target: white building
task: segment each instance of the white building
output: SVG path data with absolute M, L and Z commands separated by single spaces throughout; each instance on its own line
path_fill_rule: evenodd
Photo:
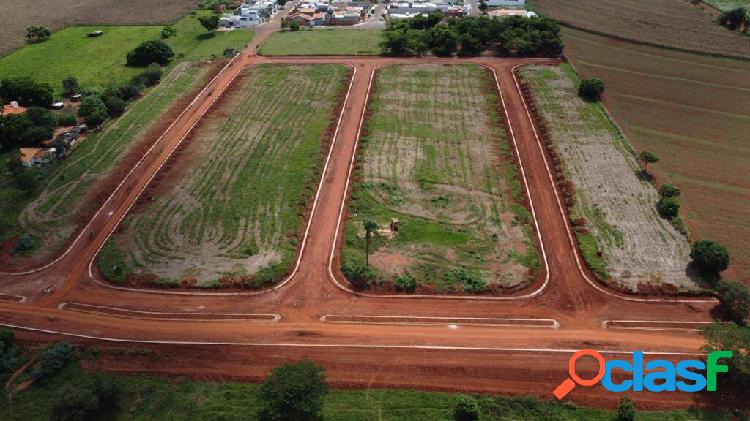
M 504 7 L 523 8 L 525 5 L 525 0 L 485 0 L 485 4 L 490 7 Z

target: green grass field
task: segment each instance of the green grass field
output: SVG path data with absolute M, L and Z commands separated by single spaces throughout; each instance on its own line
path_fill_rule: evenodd
M 124 66 L 127 53 L 143 41 L 160 37 L 162 26 L 83 26 L 66 28 L 54 33 L 48 41 L 23 47 L 0 59 L 0 76 L 28 76 L 38 81 L 51 83 L 56 95 L 61 95 L 61 80 L 68 76 L 76 76 L 82 86 L 104 86 L 110 83 L 121 83 L 141 71 L 143 69 Z M 241 49 L 252 39 L 253 31 L 242 31 L 220 32 L 210 37 L 199 23 L 196 17 L 210 12 L 201 11 L 195 16 L 188 15 L 173 25 L 177 31 L 177 36 L 166 40 L 175 52 L 175 63 L 184 60 L 200 60 L 209 59 L 213 56 L 221 56 L 225 48 Z M 94 30 L 104 30 L 104 35 L 91 39 L 85 35 Z
M 0 227 L 0 240 L 25 232 L 38 238 L 43 238 L 42 247 L 45 253 L 54 253 L 75 228 L 77 224 L 75 217 L 79 207 L 86 207 L 87 203 L 83 200 L 99 180 L 104 178 L 135 142 L 149 130 L 176 99 L 196 88 L 208 71 L 208 66 L 194 64 L 185 61 L 173 67 L 158 86 L 146 92 L 144 97 L 131 104 L 123 116 L 106 124 L 102 130 L 90 134 L 75 147 L 68 158 L 42 169 L 32 169 L 40 181 L 39 189 L 24 196 L 11 182 L 11 178 L 7 173 L 5 159 L 0 159 L 0 194 L 5 200 L 0 201 L 0 211 L 3 215 L 3 223 Z
M 718 8 L 723 11 L 731 10 L 736 8 L 743 7 L 750 10 L 750 0 L 702 0 L 706 3 L 714 6 Z
M 120 281 L 130 272 L 145 276 L 155 275 L 165 283 L 195 279 L 200 286 L 215 286 L 220 278 L 231 277 L 233 281 L 251 282 L 257 287 L 282 278 L 293 259 L 304 205 L 311 196 L 323 157 L 322 142 L 333 117 L 338 95 L 345 87 L 346 67 L 335 65 L 309 66 L 265 66 L 248 68 L 242 81 L 196 133 L 180 160 L 187 160 L 184 168 L 164 176 L 172 181 L 147 205 L 131 214 L 124 222 L 126 228 L 111 239 L 98 264 L 112 281 Z
M 257 413 L 261 405 L 258 394 L 258 386 L 251 384 L 194 382 L 181 378 L 167 379 L 155 377 L 102 374 L 114 381 L 120 390 L 118 408 L 106 414 L 106 420 L 258 420 Z M 453 405 L 457 398 L 456 394 L 423 392 L 406 390 L 376 390 L 330 390 L 325 399 L 323 418 L 328 421 L 354 421 L 371 420 L 394 421 L 453 421 Z M 583 408 L 572 404 L 538 400 L 533 398 L 513 398 L 478 396 L 483 421 L 508 421 L 513 420 L 536 421 L 611 421 L 614 417 L 614 411 Z M 49 420 L 56 391 L 64 385 L 83 383 L 90 374 L 72 364 L 47 383 L 36 384 L 17 394 L 9 401 L 5 392 L 0 399 L 0 410 L 3 420 L 38 421 Z M 727 413 L 696 410 L 679 410 L 662 412 L 638 412 L 638 421 L 677 421 L 698 420 L 715 421 L 732 419 Z
M 364 260 L 363 220 L 372 218 L 386 231 L 391 217 L 400 220 L 399 232 L 392 239 L 385 233 L 375 236 L 371 264 L 379 273 L 379 281 L 388 281 L 404 273 L 410 273 L 423 288 L 444 292 L 467 290 L 466 278 L 480 279 L 494 287 L 513 287 L 528 282 L 540 264 L 527 210 L 519 204 L 522 194 L 515 166 L 509 154 L 509 144 L 497 114 L 498 98 L 494 89 L 492 74 L 476 65 L 387 66 L 378 73 L 371 105 L 372 114 L 367 123 L 367 137 L 363 138 L 358 171 L 350 205 L 350 218 L 346 226 L 346 242 L 343 252 L 345 268 Z
M 273 34 L 261 47 L 260 51 L 262 55 L 273 56 L 300 55 L 376 55 L 380 54 L 380 44 L 382 31 L 378 30 L 334 29 L 318 29 L 311 31 L 302 30 L 295 32 L 278 32 Z

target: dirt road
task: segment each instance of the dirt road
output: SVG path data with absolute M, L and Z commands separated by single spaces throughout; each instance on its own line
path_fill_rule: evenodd
M 400 387 L 551 396 L 550 391 L 564 378 L 567 358 L 577 349 L 592 348 L 613 352 L 639 350 L 668 353 L 670 359 L 698 352 L 703 340 L 692 331 L 671 328 L 693 328 L 711 320 L 709 313 L 716 303 L 703 300 L 633 300 L 594 284 L 582 268 L 546 157 L 515 80 L 514 67 L 539 60 L 483 59 L 300 57 L 270 58 L 254 56 L 255 48 L 270 32 L 259 31 L 253 43 L 208 85 L 185 110 L 131 172 L 61 259 L 39 270 L 19 275 L 0 275 L 0 290 L 9 299 L 0 301 L 0 323 L 14 327 L 28 340 L 50 340 L 65 336 L 71 341 L 109 346 L 151 347 L 164 358 L 125 361 L 104 359 L 100 366 L 109 370 L 188 374 L 208 378 L 258 379 L 280 362 L 309 357 L 325 365 L 332 383 L 350 387 Z M 375 68 L 396 63 L 451 63 L 472 62 L 490 67 L 496 74 L 510 125 L 510 135 L 518 156 L 547 264 L 540 280 L 520 297 L 495 299 L 476 297 L 389 297 L 350 293 L 336 263 L 350 173 Z M 165 162 L 244 67 L 264 63 L 345 63 L 355 68 L 309 220 L 297 268 L 289 280 L 275 290 L 258 293 L 197 294 L 115 289 L 90 277 L 90 266 L 99 249 Z M 610 406 L 618 398 L 598 388 L 578 388 L 570 395 L 574 401 Z M 641 393 L 635 398 L 650 408 L 692 405 L 694 396 L 673 394 L 667 399 Z M 323 315 L 362 316 L 384 315 L 409 317 L 405 323 L 374 324 L 365 317 L 350 323 L 327 323 L 320 320 Z M 606 320 L 634 320 L 693 322 L 689 325 L 657 323 L 648 327 L 667 330 L 603 329 Z M 456 317 L 534 319 L 512 327 L 473 326 L 451 320 Z M 280 314 L 281 321 L 228 319 L 220 314 L 246 314 Z M 537 327 L 535 319 L 554 319 L 560 328 Z M 442 322 L 415 324 L 416 316 L 442 317 Z M 60 310 L 61 303 L 81 303 L 99 307 L 69 306 Z M 193 321 L 195 312 L 205 315 L 206 321 Z M 27 297 L 22 304 L 10 294 Z M 178 313 L 190 313 L 181 320 Z

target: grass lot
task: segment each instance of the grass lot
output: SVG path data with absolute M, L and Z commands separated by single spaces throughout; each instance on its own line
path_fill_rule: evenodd
M 568 180 L 575 186 L 576 200 L 572 220 L 584 217 L 587 225 L 576 228 L 581 251 L 590 267 L 603 279 L 621 283 L 623 287 L 635 291 L 641 283 L 650 283 L 657 287 L 671 285 L 683 290 L 696 288 L 696 284 L 684 274 L 688 263 L 689 245 L 687 239 L 656 213 L 655 205 L 659 197 L 652 185 L 637 175 L 639 168 L 630 145 L 609 119 L 601 104 L 584 102 L 577 95 L 578 77 L 568 64 L 557 67 L 535 66 L 522 69 L 522 76 L 531 86 L 535 101 L 550 131 L 550 135 L 563 162 Z
M 255 420 L 261 405 L 258 394 L 258 386 L 250 384 L 194 382 L 182 379 L 166 379 L 154 377 L 102 374 L 112 380 L 119 388 L 119 408 L 105 415 L 107 420 Z M 380 420 L 385 421 L 453 421 L 453 406 L 458 395 L 404 390 L 330 390 L 325 399 L 323 419 L 330 421 Z M 577 407 L 571 404 L 537 400 L 533 398 L 514 398 L 479 396 L 483 421 L 507 421 L 511 420 L 542 421 L 552 420 L 609 421 L 615 417 L 613 411 Z M 82 383 L 90 374 L 72 364 L 46 384 L 36 384 L 17 394 L 10 402 L 4 392 L 0 398 L 0 411 L 4 420 L 33 421 L 49 420 L 56 391 L 64 385 Z M 661 412 L 638 412 L 638 421 L 727 420 L 731 419 L 728 413 L 696 410 L 680 410 Z
M 702 0 L 706 3 L 714 6 L 724 11 L 729 10 L 735 9 L 739 7 L 744 7 L 750 9 L 750 0 Z
M 152 275 L 168 285 L 181 280 L 196 280 L 202 286 L 216 286 L 219 278 L 229 277 L 235 282 L 255 281 L 254 287 L 269 283 L 284 276 L 293 259 L 304 205 L 311 196 L 323 156 L 322 143 L 332 118 L 338 95 L 345 87 L 346 67 L 337 65 L 305 66 L 279 66 L 267 65 L 246 70 L 241 83 L 195 134 L 181 158 L 185 166 L 165 174 L 164 191 L 156 194 L 154 200 L 130 215 L 124 222 L 126 228 L 113 237 L 99 260 L 100 269 L 114 281 L 121 281 L 132 272 L 147 278 Z
M 57 96 L 62 92 L 61 80 L 69 75 L 77 77 L 82 86 L 104 86 L 110 83 L 120 83 L 139 72 L 143 69 L 124 66 L 127 53 L 143 41 L 160 37 L 162 26 L 84 26 L 66 28 L 57 32 L 46 42 L 28 45 L 0 59 L 0 73 L 3 77 L 20 75 L 29 76 L 36 80 L 51 83 Z M 220 32 L 211 38 L 199 23 L 196 17 L 211 12 L 199 11 L 196 16 L 188 15 L 172 25 L 177 29 L 177 36 L 166 40 L 175 52 L 176 61 L 209 59 L 215 55 L 220 56 L 226 48 L 242 49 L 253 37 L 253 31 L 242 31 Z M 104 30 L 104 35 L 91 39 L 85 35 L 93 30 Z
M 627 39 L 707 54 L 718 54 L 735 57 L 750 58 L 750 37 L 736 31 L 729 31 L 717 24 L 714 17 L 683 0 L 529 0 L 537 10 L 563 23 L 576 27 Z
M 378 73 L 371 105 L 372 114 L 367 123 L 367 137 L 362 139 L 361 157 L 350 204 L 350 217 L 346 226 L 346 242 L 343 252 L 345 266 L 359 265 L 364 259 L 363 220 L 372 218 L 385 230 L 391 218 L 400 219 L 400 229 L 395 238 L 389 239 L 385 233 L 375 237 L 371 263 L 379 273 L 379 281 L 388 281 L 404 273 L 410 273 L 424 289 L 444 292 L 470 289 L 466 278 L 481 279 L 495 287 L 512 287 L 529 282 L 531 273 L 541 265 L 533 242 L 529 215 L 524 207 L 518 204 L 522 195 L 515 167 L 509 155 L 509 144 L 496 112 L 498 102 L 491 73 L 476 65 L 412 65 L 386 67 Z
M 750 63 L 677 52 L 616 41 L 603 37 L 567 29 L 563 32 L 569 55 L 584 77 L 599 77 L 606 83 L 606 105 L 636 148 L 652 150 L 662 158 L 653 168 L 662 179 L 673 183 L 682 189 L 682 217 L 695 238 L 718 240 L 729 248 L 734 267 L 724 275 L 750 281 L 750 224 L 747 217 L 750 212 L 750 151 L 747 142 L 750 125 L 747 106 L 750 89 Z
M 312 31 L 303 30 L 296 32 L 279 32 L 272 34 L 270 38 L 262 44 L 260 51 L 262 55 L 273 56 L 298 55 L 378 55 L 380 51 L 379 43 L 381 39 L 381 30 L 333 29 L 317 29 Z

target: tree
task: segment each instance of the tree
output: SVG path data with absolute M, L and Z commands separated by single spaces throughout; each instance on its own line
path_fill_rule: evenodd
M 365 262 L 367 267 L 369 267 L 369 251 L 371 238 L 373 233 L 378 231 L 378 224 L 374 221 L 369 219 L 363 220 L 363 224 L 365 231 Z
M 344 259 L 341 268 L 342 272 L 355 289 L 363 289 L 367 287 L 371 281 L 375 278 L 375 274 L 372 268 L 368 267 L 362 259 L 349 256 Z
M 428 44 L 431 48 L 434 55 L 444 57 L 451 57 L 457 48 L 457 44 L 458 36 L 452 29 L 445 25 L 441 25 L 433 28 L 427 34 Z
M 647 174 L 648 168 L 648 164 L 652 164 L 657 162 L 660 160 L 659 156 L 652 152 L 643 150 L 639 155 L 639 160 L 643 162 L 644 164 L 644 172 L 646 172 Z
M 454 405 L 454 409 L 453 413 L 455 421 L 475 421 L 479 420 L 480 410 L 479 404 L 474 397 L 463 395 L 458 397 Z
M 286 364 L 274 369 L 259 390 L 259 396 L 262 403 L 262 408 L 259 413 L 259 418 L 268 421 L 299 421 L 322 420 L 323 399 L 328 390 L 324 370 L 309 360 L 305 360 L 297 363 Z
M 60 342 L 45 349 L 40 356 L 38 364 L 34 371 L 32 373 L 33 378 L 38 380 L 48 378 L 55 374 L 73 360 L 74 356 L 74 349 L 68 342 Z
M 36 82 L 32 79 L 25 76 L 11 78 L 6 78 L 0 81 L 0 96 L 6 101 L 17 101 L 20 105 L 25 107 L 36 106 L 48 108 L 52 103 L 53 99 L 53 89 L 49 84 Z
M 219 16 L 215 14 L 205 16 L 199 16 L 198 19 L 200 23 L 207 31 L 212 32 L 218 28 L 219 24 Z
M 487 10 L 488 6 L 485 1 L 486 0 L 480 0 L 479 5 L 478 7 L 481 12 L 485 12 Z
M 676 197 L 661 197 L 657 203 L 657 209 L 660 215 L 665 218 L 671 219 L 677 216 L 679 212 L 680 206 L 679 199 Z
M 397 291 L 414 292 L 417 286 L 417 282 L 415 278 L 412 274 L 408 272 L 404 272 L 394 277 L 394 282 L 396 286 Z
M 1 376 L 10 371 L 16 366 L 20 358 L 20 351 L 15 344 L 13 331 L 6 329 L 2 329 L 0 332 L 0 376 Z
M 160 34 L 161 38 L 163 39 L 167 39 L 173 37 L 177 35 L 177 29 L 171 26 L 165 26 L 162 30 Z
M 743 32 L 747 32 L 750 25 L 750 16 L 745 8 L 741 7 L 735 9 L 723 12 L 719 18 L 719 24 L 733 31 L 737 30 L 741 28 Z
M 595 102 L 600 100 L 603 93 L 605 89 L 603 81 L 595 78 L 590 79 L 582 80 L 579 86 L 578 93 L 580 97 L 587 101 L 591 102 Z
M 108 110 L 105 104 L 99 96 L 87 96 L 81 103 L 78 112 L 79 117 L 83 118 L 86 124 L 90 127 L 96 127 L 102 124 L 106 119 L 108 114 Z
M 69 97 L 75 94 L 79 93 L 80 88 L 78 80 L 74 76 L 69 76 L 62 80 L 63 96 L 65 97 Z
M 665 183 L 660 187 L 659 192 L 659 196 L 663 198 L 673 198 L 680 197 L 681 193 L 680 189 L 673 185 L 668 183 Z
M 161 65 L 167 65 L 174 56 L 174 53 L 170 47 L 164 41 L 157 39 L 154 40 L 144 41 L 144 42 L 127 54 L 127 65 L 132 66 L 146 66 L 152 63 L 157 63 Z
M 694 243 L 691 248 L 690 257 L 699 269 L 705 273 L 717 273 L 724 270 L 728 267 L 730 258 L 727 249 L 716 241 L 708 240 L 701 240 Z
M 31 42 L 38 42 L 45 41 L 51 37 L 51 33 L 45 26 L 39 26 L 33 25 L 26 28 L 27 33 L 26 38 Z
M 727 315 L 736 323 L 745 326 L 746 320 L 750 314 L 750 291 L 742 282 L 727 280 L 723 280 L 718 282 L 715 288 L 719 299 Z
M 125 110 L 126 102 L 116 96 L 112 96 L 107 99 L 105 105 L 109 116 L 115 118 L 121 116 Z
M 290 21 L 289 24 L 289 29 L 293 32 L 299 31 L 300 29 L 300 23 L 297 21 Z
M 475 56 L 480 54 L 483 48 L 482 44 L 479 39 L 469 34 L 461 34 L 459 37 L 459 42 L 460 48 L 459 55 L 464 56 Z
M 151 63 L 143 72 L 139 74 L 137 78 L 137 82 L 141 83 L 146 86 L 153 86 L 157 84 L 161 80 L 162 74 L 162 68 L 156 63 Z
M 116 407 L 118 403 L 118 388 L 111 380 L 101 377 L 97 377 L 92 380 L 64 385 L 55 393 L 50 420 L 55 421 L 75 421 L 101 419 L 96 415 L 100 415 L 102 411 Z
M 635 421 L 636 417 L 636 409 L 634 403 L 628 397 L 623 397 L 620 401 L 618 405 L 615 421 Z
M 746 390 L 750 387 L 750 328 L 737 325 L 733 323 L 715 323 L 704 328 L 701 332 L 705 339 L 707 344 L 704 348 L 706 352 L 727 350 L 732 351 L 732 356 L 728 364 L 730 367 L 726 379 L 730 385 L 734 386 L 739 393 L 746 394 Z
M 282 32 L 284 32 L 288 29 L 289 29 L 290 24 L 290 20 L 287 18 L 282 18 L 280 24 L 280 28 Z

